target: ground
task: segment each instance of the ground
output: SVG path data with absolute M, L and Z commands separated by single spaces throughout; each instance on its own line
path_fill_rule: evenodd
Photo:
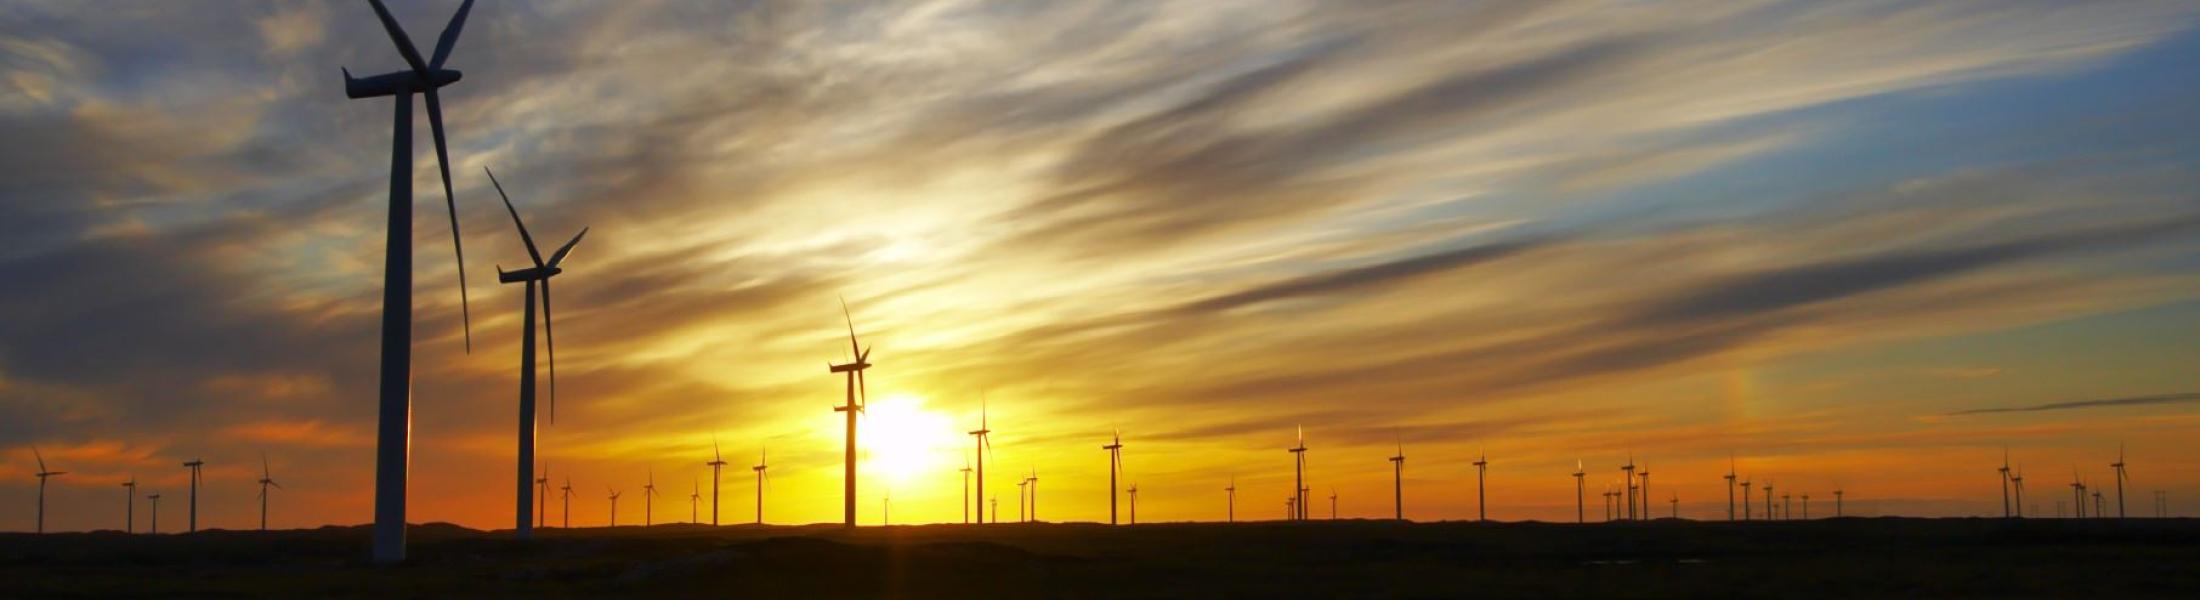
M 210 531 L 187 535 L 135 536 L 113 532 L 0 535 L 0 597 L 336 596 L 467 597 L 741 596 L 746 597 L 1538 597 L 1647 598 L 1668 597 L 2200 597 L 2200 520 L 1922 519 L 1875 518 L 1753 523 L 1656 522 L 1612 524 L 1326 521 L 1302 523 L 1161 524 L 1115 527 L 1093 524 L 934 525 L 875 528 L 674 525 L 545 531 L 534 543 L 439 523 L 412 528 L 411 561 L 395 567 L 366 564 L 368 530 L 361 526 L 272 532 Z

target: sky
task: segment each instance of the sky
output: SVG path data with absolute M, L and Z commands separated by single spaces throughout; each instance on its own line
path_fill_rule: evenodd
M 2052 514 L 2074 476 L 2105 487 L 2120 444 L 2130 456 L 2129 511 L 2151 515 L 2156 489 L 2180 515 L 2200 513 L 2200 381 L 2200 111 L 2200 5 L 2178 1 L 1780 2 L 944 2 L 481 2 L 449 60 L 466 77 L 442 91 L 470 298 L 470 353 L 433 151 L 415 107 L 412 521 L 511 527 L 522 291 L 494 277 L 529 260 L 482 169 L 493 169 L 544 245 L 591 228 L 557 280 L 558 417 L 539 428 L 552 479 L 572 481 L 574 525 L 599 525 L 617 488 L 621 523 L 641 522 L 640 487 L 656 479 L 655 521 L 681 521 L 697 487 L 707 521 L 713 439 L 725 450 L 724 520 L 754 518 L 754 461 L 768 447 L 767 522 L 836 522 L 840 508 L 843 381 L 823 365 L 849 359 L 841 297 L 876 365 L 861 439 L 860 521 L 876 525 L 891 494 L 894 522 L 956 522 L 982 397 L 995 433 L 986 490 L 1015 519 L 1015 483 L 1036 472 L 1042 519 L 1106 520 L 1107 439 L 1119 429 L 1142 521 L 1221 520 L 1233 477 L 1240 517 L 1277 518 L 1291 487 L 1294 428 L 1304 426 L 1316 516 L 1387 517 L 1391 455 L 1403 447 L 1406 516 L 1427 521 L 1475 516 L 1475 457 L 1487 455 L 1490 518 L 1571 520 L 1577 460 L 1593 498 L 1630 458 L 1647 468 L 1660 514 L 1723 519 L 1729 458 L 1743 478 L 1828 505 L 1836 488 L 1852 515 L 1999 515 L 2002 452 L 2031 477 L 2026 511 Z M 391 99 L 346 100 L 339 66 L 365 77 L 404 65 L 364 2 L 0 2 L 0 314 L 0 531 L 34 527 L 36 451 L 57 471 L 46 492 L 49 530 L 119 529 L 127 478 L 163 495 L 169 530 L 182 521 L 187 459 L 207 461 L 201 526 L 252 528 L 263 453 L 276 481 L 269 524 L 282 528 L 370 522 Z M 391 1 L 392 10 L 427 53 L 457 2 Z

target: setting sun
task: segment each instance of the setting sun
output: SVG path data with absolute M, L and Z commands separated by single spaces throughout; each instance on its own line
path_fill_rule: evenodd
M 861 468 L 864 475 L 882 478 L 890 486 L 901 486 L 922 476 L 944 474 L 960 466 L 954 460 L 962 440 L 950 417 L 927 408 L 925 398 L 906 394 L 894 394 L 869 402 L 859 426 L 862 458 Z

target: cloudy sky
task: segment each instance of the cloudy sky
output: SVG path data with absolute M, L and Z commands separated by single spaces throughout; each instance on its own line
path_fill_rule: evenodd
M 876 362 L 860 507 L 873 524 L 889 491 L 897 522 L 959 520 L 960 476 L 983 395 L 997 431 L 987 490 L 1013 519 L 1015 482 L 1036 469 L 1048 520 L 1105 520 L 1106 436 L 1120 427 L 1146 520 L 1219 519 L 1234 475 L 1244 516 L 1277 516 L 1289 489 L 1293 426 L 1306 426 L 1311 487 L 1350 517 L 1388 514 L 1389 454 L 1404 444 L 1409 517 L 1472 517 L 1475 453 L 1488 452 L 1492 518 L 1571 518 L 1576 460 L 1599 488 L 1632 453 L 1684 516 L 1724 517 L 1726 463 L 1795 495 L 1846 488 L 1852 514 L 2000 514 L 1996 467 L 2005 445 L 2037 482 L 2026 502 L 2050 514 L 2073 472 L 2103 483 L 2120 442 L 2131 452 L 2133 512 L 2165 489 L 2178 511 L 2200 511 L 2200 381 L 2200 111 L 2200 6 L 2189 2 L 1248 2 L 950 2 L 481 2 L 449 63 L 466 77 L 443 92 L 470 289 L 473 348 L 466 352 L 457 276 L 425 122 L 417 125 L 413 520 L 509 527 L 521 294 L 494 274 L 528 260 L 482 169 L 494 168 L 540 240 L 593 228 L 558 280 L 559 400 L 541 445 L 554 479 L 572 478 L 574 524 L 601 524 L 608 487 L 625 490 L 621 522 L 640 522 L 638 492 L 651 472 L 664 490 L 656 519 L 685 520 L 715 436 L 736 466 L 724 482 L 728 521 L 752 514 L 751 463 L 769 445 L 771 522 L 830 522 L 839 514 L 841 382 L 823 364 L 847 358 L 842 295 Z M 274 527 L 369 522 L 391 100 L 346 100 L 339 66 L 365 76 L 403 67 L 364 2 L 188 2 L 0 2 L 0 368 L 0 530 L 33 527 L 35 444 L 53 469 L 49 528 L 119 528 L 125 478 L 178 499 L 190 458 L 208 461 L 202 525 L 249 528 L 263 451 L 278 478 Z M 391 2 L 425 53 L 456 2 Z

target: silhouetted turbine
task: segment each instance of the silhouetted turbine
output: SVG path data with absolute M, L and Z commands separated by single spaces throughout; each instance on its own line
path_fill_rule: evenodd
M 344 68 L 346 96 L 353 99 L 386 96 L 395 98 L 389 214 L 386 230 L 376 466 L 375 526 L 372 557 L 376 562 L 393 563 L 405 559 L 406 493 L 410 433 L 412 256 L 412 94 L 423 94 L 442 176 L 459 273 L 466 347 L 470 353 L 470 314 L 462 247 L 451 184 L 438 89 L 461 80 L 461 72 L 444 68 L 473 2 L 465 1 L 443 30 L 431 60 L 423 60 L 407 35 L 380 0 L 369 0 L 378 18 L 410 70 L 356 79 Z
M 55 476 L 66 474 L 66 472 L 52 471 L 48 469 L 43 461 L 42 454 L 33 446 L 34 456 L 38 464 L 38 470 L 35 474 L 39 481 L 39 488 L 37 506 L 36 533 L 43 533 L 43 519 L 45 512 L 45 492 L 48 478 Z
M 126 490 L 126 533 L 134 533 L 134 502 L 137 496 L 136 492 L 137 484 L 133 475 L 131 479 L 121 484 Z
M 699 523 L 699 500 L 700 496 L 699 489 L 699 478 L 691 478 L 691 493 L 690 497 L 691 503 L 691 518 L 690 523 Z
M 538 287 L 550 374 L 550 422 L 554 423 L 555 391 L 555 352 L 552 303 L 551 278 L 562 273 L 562 263 L 589 230 L 585 227 L 569 241 L 555 251 L 546 261 L 533 241 L 530 232 L 491 170 L 483 167 L 511 217 L 534 267 L 508 272 L 497 266 L 500 284 L 524 283 L 525 306 L 523 313 L 516 468 L 515 535 L 520 539 L 532 539 L 534 525 L 526 517 L 536 507 L 530 507 L 536 478 L 533 472 L 537 441 L 535 336 Z
M 260 487 L 258 498 L 260 502 L 260 516 L 259 527 L 260 531 L 267 531 L 268 499 L 270 486 L 277 489 L 283 488 L 272 479 L 270 465 L 266 454 L 263 450 L 263 477 L 257 481 Z
M 622 493 L 616 489 L 606 487 L 609 494 L 609 527 L 616 528 L 617 502 Z
M 1636 520 L 1635 507 L 1635 494 L 1636 490 L 1634 476 L 1634 472 L 1636 468 L 1631 452 L 1627 463 L 1621 467 L 1624 480 L 1624 489 L 1626 506 L 1624 511 L 1626 520 Z
M 573 496 L 573 490 L 569 476 L 565 483 L 561 488 L 562 510 L 561 521 L 561 528 L 570 528 L 570 501 Z
M 2002 502 L 2005 518 L 2012 517 L 2010 486 L 2011 469 L 2009 462 L 2008 449 L 2005 444 L 2002 465 L 1996 469 L 2001 479 Z
M 1478 451 L 1478 459 L 1471 464 L 1477 468 L 1477 481 L 1478 521 L 1486 521 L 1486 468 L 1488 464 L 1485 454 Z
M 756 508 L 755 523 L 759 525 L 764 524 L 765 490 L 768 484 L 768 447 L 760 447 L 760 462 L 751 468 L 756 476 Z
M 1402 504 L 1402 469 L 1405 458 L 1402 449 L 1402 439 L 1396 441 L 1396 454 L 1388 459 L 1394 465 L 1394 520 L 1403 521 Z
M 643 488 L 645 492 L 644 496 L 645 502 L 645 528 L 649 527 L 653 525 L 653 498 L 659 495 L 654 485 L 654 478 L 653 469 L 648 471 L 646 483 Z
M 1577 485 L 1577 523 L 1585 523 L 1585 472 L 1582 461 L 1577 459 L 1577 469 L 1571 474 L 1576 480 Z
M 181 465 L 190 469 L 189 496 L 189 509 L 187 519 L 188 532 L 196 532 L 196 524 L 197 492 L 202 481 L 201 475 L 204 461 L 199 459 L 192 460 Z
M 856 523 L 857 451 L 857 418 L 864 410 L 867 400 L 867 384 L 864 378 L 864 371 L 872 365 L 867 361 L 869 349 L 860 347 L 852 324 L 852 318 L 843 299 L 842 304 L 848 327 L 852 362 L 838 365 L 828 363 L 829 373 L 846 373 L 846 403 L 833 409 L 846 414 L 844 481 L 844 527 L 854 527 Z
M 1722 477 L 1727 482 L 1728 500 L 1728 515 L 1729 521 L 1734 521 L 1736 517 L 1734 492 L 1737 479 L 1736 469 L 1736 462 L 1732 454 L 1730 454 L 1730 468 L 1728 473 Z
M 149 534 L 158 534 L 158 511 L 161 494 L 157 493 L 147 495 L 150 504 L 149 508 L 150 514 L 150 527 Z
M 720 499 L 721 469 L 728 464 L 722 457 L 722 452 L 715 433 L 713 437 L 714 455 L 714 460 L 704 463 L 712 468 L 713 476 L 713 526 L 720 525 L 719 515 Z
M 1747 479 L 1743 479 L 1739 484 L 1742 490 L 1742 508 L 1743 512 L 1742 519 L 1745 521 L 1752 520 L 1751 503 L 1754 500 L 1750 497 L 1752 482 Z
M 546 513 L 546 502 L 548 489 L 549 473 L 548 463 L 546 459 L 534 482 L 536 487 L 536 527 L 541 528 L 545 525 Z
M 1108 488 L 1110 492 L 1110 525 L 1117 524 L 1117 494 L 1118 476 L 1121 470 L 1121 450 L 1123 446 L 1120 440 L 1120 433 L 1118 429 L 1113 435 L 1111 443 L 1100 447 L 1110 453 L 1109 480 Z
M 962 496 L 961 507 L 964 524 L 970 524 L 972 509 L 970 490 L 970 478 L 973 470 L 967 458 L 965 466 L 958 471 L 962 474 Z
M 1303 426 L 1298 426 L 1297 431 L 1297 445 L 1286 450 L 1294 455 L 1295 468 L 1293 505 L 1296 511 L 1292 516 L 1292 520 L 1304 520 L 1306 515 L 1305 490 L 1303 475 L 1306 447 L 1304 441 Z
M 1230 523 L 1234 523 L 1234 515 L 1235 493 L 1237 489 L 1235 485 L 1235 478 L 1233 474 L 1229 487 L 1224 488 L 1227 494 L 1227 503 L 1226 522 Z
M 973 436 L 976 456 L 977 493 L 980 498 L 985 498 L 985 473 L 984 468 L 986 456 L 991 447 L 989 435 L 990 435 L 988 406 L 985 397 L 981 394 L 981 427 L 968 433 Z M 992 521 L 998 523 L 997 496 L 992 501 Z M 978 519 L 981 524 L 988 520 L 982 509 Z
M 2118 519 L 2126 518 L 2126 504 L 2124 498 L 2124 483 L 2128 478 L 2126 468 L 2124 446 L 2120 442 L 2118 456 L 2116 461 L 2110 465 L 2113 469 L 2116 488 L 2118 511 Z

